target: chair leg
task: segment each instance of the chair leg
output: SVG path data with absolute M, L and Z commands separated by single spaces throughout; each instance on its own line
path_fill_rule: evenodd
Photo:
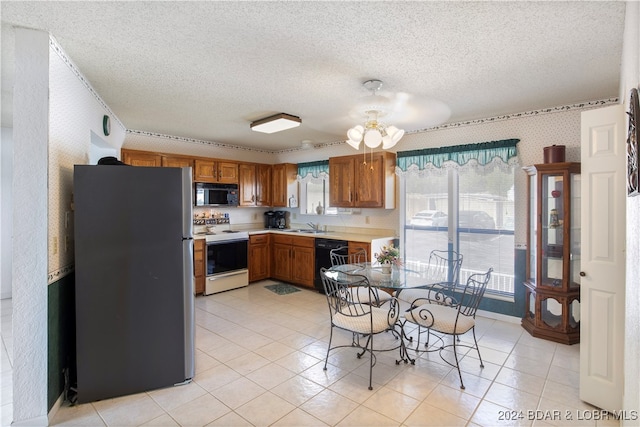
M 472 328 L 473 336 L 476 350 L 477 350 L 478 355 L 480 362 L 480 367 L 483 368 L 484 368 L 484 366 L 480 353 L 476 338 L 475 332 L 475 328 L 476 327 Z
M 324 370 L 326 371 L 327 369 L 328 358 L 331 347 L 332 338 L 333 332 L 333 326 L 331 326 L 330 331 L 330 337 L 328 345 L 327 352 L 323 369 Z
M 368 343 L 369 345 L 370 351 L 369 349 L 370 355 L 370 372 L 369 385 L 368 389 L 370 390 L 374 389 L 372 387 L 372 379 L 373 359 L 373 335 L 370 335 Z
M 461 383 L 460 388 L 464 390 L 465 388 L 463 382 L 459 365 L 459 362 L 457 352 L 457 348 L 456 343 L 457 341 L 454 337 L 453 342 L 454 355 L 456 363 L 456 367 L 458 371 L 460 382 Z

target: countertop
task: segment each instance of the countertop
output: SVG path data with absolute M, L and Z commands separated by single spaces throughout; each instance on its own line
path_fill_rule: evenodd
M 248 232 L 249 235 L 262 234 L 266 233 L 308 237 L 350 241 L 369 242 L 379 239 L 391 240 L 395 238 L 393 231 L 388 230 L 368 229 L 357 229 L 357 231 L 352 229 L 338 230 L 328 230 L 327 232 L 313 233 L 292 231 L 290 230 L 308 229 L 308 227 L 294 227 L 287 229 L 272 229 L 244 227 L 239 226 L 231 226 L 231 229 Z M 207 238 L 205 234 L 194 234 L 194 239 L 202 239 Z

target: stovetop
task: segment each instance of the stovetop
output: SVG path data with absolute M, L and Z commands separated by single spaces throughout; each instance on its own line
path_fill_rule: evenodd
M 248 240 L 249 237 L 248 232 L 244 231 L 230 230 L 223 230 L 223 231 L 211 233 L 206 233 L 205 238 L 206 242 L 215 242 L 229 240 Z

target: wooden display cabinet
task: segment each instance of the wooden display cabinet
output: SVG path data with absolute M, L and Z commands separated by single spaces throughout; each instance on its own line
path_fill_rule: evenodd
M 579 343 L 580 337 L 580 195 L 581 188 L 580 163 L 563 162 L 540 164 L 523 168 L 528 175 L 528 212 L 527 257 L 525 288 L 525 314 L 522 320 L 522 326 L 533 336 L 567 344 Z

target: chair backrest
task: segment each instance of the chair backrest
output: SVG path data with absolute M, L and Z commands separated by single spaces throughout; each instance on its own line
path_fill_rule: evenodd
M 491 268 L 485 273 L 476 273 L 469 276 L 459 300 L 459 313 L 468 316 L 475 317 L 476 312 L 490 279 L 493 268 Z
M 362 303 L 358 300 L 358 293 L 352 292 L 351 286 L 362 286 L 367 289 L 372 290 L 366 277 L 362 275 L 340 272 L 324 268 L 320 268 L 320 274 L 331 314 L 338 313 L 349 315 L 360 315 L 364 312 L 369 312 L 371 307 L 366 304 Z
M 427 275 L 431 278 L 435 279 L 443 283 L 448 283 L 453 287 L 457 285 L 463 258 L 462 254 L 452 250 L 433 250 L 430 254 Z
M 367 260 L 367 251 L 363 248 L 358 248 L 356 252 L 348 253 L 348 246 L 342 246 L 337 248 L 330 251 L 330 257 L 332 266 L 350 264 L 364 264 Z

